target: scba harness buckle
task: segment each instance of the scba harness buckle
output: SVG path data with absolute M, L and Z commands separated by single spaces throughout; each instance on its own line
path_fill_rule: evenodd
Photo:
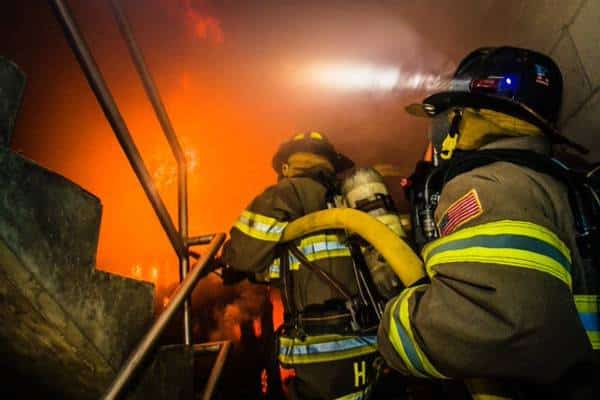
M 368 306 L 364 305 L 357 296 L 352 299 L 345 302 L 345 304 L 351 316 L 351 328 L 354 333 L 362 333 L 360 334 L 371 332 L 377 329 L 379 321 L 374 321 L 373 313 Z

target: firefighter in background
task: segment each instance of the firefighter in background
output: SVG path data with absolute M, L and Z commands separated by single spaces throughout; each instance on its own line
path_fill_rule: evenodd
M 367 399 L 371 377 L 371 366 L 376 354 L 376 330 L 368 335 L 354 333 L 352 316 L 347 306 L 346 298 L 298 259 L 303 258 L 321 271 L 325 272 L 351 296 L 358 294 L 350 248 L 342 230 L 325 231 L 304 237 L 293 244 L 302 254 L 291 255 L 290 249 L 278 243 L 287 224 L 304 215 L 327 208 L 337 193 L 336 174 L 353 167 L 353 162 L 337 152 L 323 134 L 316 132 L 297 135 L 280 147 L 273 159 L 273 167 L 278 175 L 278 182 L 256 197 L 238 219 L 230 233 L 231 239 L 225 244 L 222 257 L 224 263 L 235 270 L 252 273 L 258 281 L 267 281 L 281 288 L 284 307 L 284 325 L 279 337 L 278 359 L 281 365 L 296 370 L 288 389 L 291 398 L 330 399 Z
M 461 174 L 444 183 L 438 197 L 434 216 L 437 238 L 426 245 L 421 252 L 429 280 L 409 287 L 388 303 L 378 334 L 379 350 L 389 365 L 407 375 L 437 379 L 464 379 L 476 377 L 541 384 L 563 383 L 554 388 L 557 398 L 566 398 L 564 379 L 585 381 L 586 365 L 598 340 L 597 296 L 584 296 L 576 303 L 597 323 L 582 324 L 573 296 L 586 284 L 575 240 L 574 223 L 565 187 L 549 175 L 513 163 L 497 161 Z M 549 156 L 552 143 L 567 142 L 555 129 L 562 96 L 562 76 L 556 64 L 547 56 L 528 50 L 509 47 L 477 49 L 460 63 L 449 90 L 430 96 L 420 104 L 407 107 L 409 113 L 432 118 L 430 133 L 436 156 L 441 165 L 460 155 L 487 149 L 519 149 Z

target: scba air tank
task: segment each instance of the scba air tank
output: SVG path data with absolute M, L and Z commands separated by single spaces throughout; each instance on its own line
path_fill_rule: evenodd
M 355 170 L 342 181 L 342 191 L 344 206 L 364 211 L 374 217 L 387 226 L 400 237 L 405 238 L 406 236 L 392 199 L 382 177 L 374 168 L 360 168 Z M 377 290 L 384 298 L 388 299 L 396 295 L 401 287 L 399 279 L 380 254 L 370 245 L 361 246 L 361 251 Z
M 358 168 L 350 175 L 343 180 L 342 187 L 342 193 L 346 207 L 354 208 L 366 212 L 379 220 L 386 225 L 399 236 L 404 238 L 406 235 L 403 228 L 398 214 L 383 178 L 374 168 Z

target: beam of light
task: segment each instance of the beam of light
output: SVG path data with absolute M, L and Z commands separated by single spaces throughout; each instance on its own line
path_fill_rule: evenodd
M 392 67 L 382 67 L 367 65 L 339 64 L 331 64 L 329 65 L 317 65 L 312 67 L 309 73 L 316 84 L 327 88 L 353 90 L 390 90 L 397 86 L 400 76 L 400 71 Z
M 315 64 L 308 67 L 307 72 L 308 79 L 316 86 L 329 89 L 353 91 L 370 91 L 421 90 L 442 90 L 450 81 L 440 75 L 421 72 L 415 72 L 403 71 L 400 67 L 388 66 L 380 66 L 368 64 L 338 63 L 331 63 L 327 64 Z

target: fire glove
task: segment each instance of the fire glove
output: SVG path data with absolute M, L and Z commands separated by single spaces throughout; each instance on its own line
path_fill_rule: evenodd
M 374 248 L 368 248 L 363 250 L 364 257 L 372 279 L 380 295 L 382 295 L 386 300 L 398 295 L 402 287 L 401 283 L 398 277 L 385 260 Z
M 221 257 L 216 257 L 214 262 L 212 266 L 213 271 L 220 269 L 221 273 L 219 275 L 221 276 L 224 285 L 233 285 L 238 283 L 249 277 L 249 273 L 237 270 L 236 270 L 225 263 Z

